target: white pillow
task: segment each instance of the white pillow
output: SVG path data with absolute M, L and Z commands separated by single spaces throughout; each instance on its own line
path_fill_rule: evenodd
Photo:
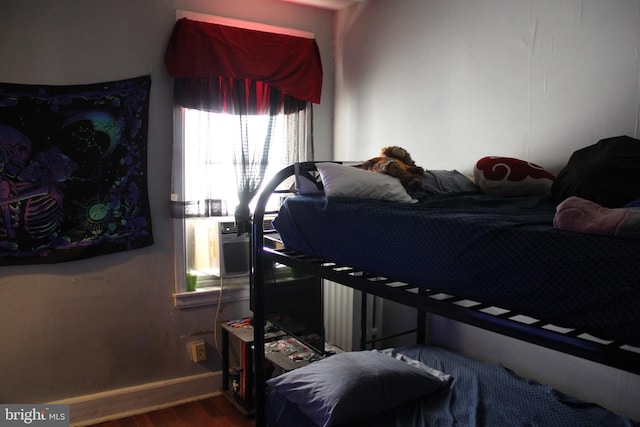
M 334 163 L 318 163 L 316 166 L 321 176 L 326 196 L 331 197 L 344 197 L 373 199 L 412 203 L 418 202 L 410 196 L 397 178 L 383 174 L 357 168 L 350 166 L 345 166 Z

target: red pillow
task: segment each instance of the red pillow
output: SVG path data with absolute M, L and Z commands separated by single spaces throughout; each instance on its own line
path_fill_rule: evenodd
M 487 156 L 478 160 L 474 168 L 474 176 L 476 183 L 485 194 L 504 196 L 520 196 L 543 195 L 550 195 L 551 186 L 555 178 L 553 174 L 536 164 L 513 158 L 494 156 Z

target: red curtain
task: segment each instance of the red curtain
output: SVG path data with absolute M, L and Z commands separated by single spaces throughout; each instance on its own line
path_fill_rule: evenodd
M 165 56 L 165 62 L 170 75 L 175 78 L 177 101 L 183 105 L 201 109 L 203 105 L 216 106 L 208 108 L 233 112 L 228 106 L 231 95 L 251 101 L 246 105 L 256 106 L 257 110 L 269 109 L 276 105 L 307 102 L 320 103 L 323 73 L 318 47 L 314 39 L 239 28 L 191 20 L 184 18 L 176 22 Z
M 276 89 L 264 83 L 252 81 L 248 79 L 241 80 L 225 77 L 211 77 L 183 78 L 175 77 L 174 82 L 174 96 L 176 104 L 189 108 L 221 113 L 238 114 L 275 114 L 281 112 L 286 114 L 305 109 L 308 102 L 284 95 Z

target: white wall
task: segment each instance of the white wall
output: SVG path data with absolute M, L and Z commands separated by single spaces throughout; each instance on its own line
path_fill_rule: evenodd
M 603 138 L 624 134 L 639 138 L 640 80 L 640 0 L 563 0 L 405 0 L 401 2 L 370 0 L 362 6 L 340 14 L 339 36 L 337 41 L 336 158 L 363 159 L 374 157 L 384 145 L 399 145 L 408 149 L 417 163 L 429 169 L 457 169 L 470 172 L 476 160 L 486 155 L 514 156 L 536 162 L 555 171 L 560 169 L 573 151 Z
M 403 145 L 418 164 L 430 169 L 456 169 L 469 174 L 478 158 L 488 155 L 512 156 L 535 162 L 558 172 L 573 151 L 607 137 L 625 134 L 640 138 L 640 0 L 369 0 L 337 14 L 335 159 L 359 160 L 374 157 L 384 145 Z M 518 372 L 639 420 L 640 377 L 470 328 L 439 320 L 435 325 L 434 341 L 490 361 L 501 361 Z
M 213 346 L 214 306 L 183 310 L 175 309 L 173 301 L 174 284 L 172 227 L 169 215 L 170 174 L 172 135 L 172 85 L 164 66 L 164 51 L 174 23 L 175 8 L 295 28 L 315 33 L 324 65 L 325 79 L 321 105 L 315 108 L 316 143 L 320 154 L 329 158 L 332 144 L 333 81 L 333 12 L 272 0 L 90 0 L 3 0 L 0 5 L 0 82 L 31 84 L 76 84 L 109 81 L 150 74 L 152 78 L 149 121 L 148 154 L 149 191 L 155 244 L 148 248 L 63 264 L 0 268 L 0 402 L 23 403 L 46 402 L 220 370 L 221 362 Z M 210 359 L 200 366 L 190 361 L 186 349 L 188 341 L 201 336 L 207 338 Z M 249 314 L 247 300 L 224 307 L 220 319 L 227 319 Z

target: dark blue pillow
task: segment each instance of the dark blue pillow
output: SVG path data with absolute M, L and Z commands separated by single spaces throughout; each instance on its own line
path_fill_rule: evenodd
M 347 423 L 375 416 L 388 410 L 419 398 L 448 384 L 451 377 L 416 361 L 406 358 L 402 360 L 375 350 L 340 353 L 278 376 L 267 381 L 268 385 L 293 403 L 318 426 L 325 427 Z

